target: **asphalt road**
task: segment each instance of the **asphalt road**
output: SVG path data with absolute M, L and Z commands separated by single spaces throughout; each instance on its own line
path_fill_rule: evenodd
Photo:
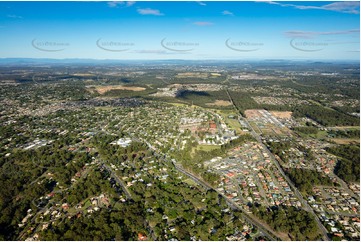
M 274 241 L 279 240 L 276 235 L 275 235 L 261 224 L 253 219 L 249 216 L 248 216 L 246 211 L 241 207 L 239 206 L 233 201 L 228 198 L 223 194 L 216 190 L 211 186 L 199 178 L 190 173 L 186 171 L 182 168 L 174 163 L 173 163 L 176 169 L 189 177 L 198 184 L 202 185 L 202 186 L 215 191 L 219 194 L 234 208 L 242 211 L 243 213 L 242 215 L 245 220 L 249 223 L 258 228 L 261 233 L 266 236 L 270 239 Z
M 102 165 L 111 173 L 111 177 L 113 177 L 116 181 L 122 188 L 122 189 L 125 194 L 127 198 L 127 199 L 131 199 L 132 198 L 130 193 L 121 179 L 119 179 L 119 178 L 111 168 L 112 167 L 110 167 L 102 162 Z
M 280 166 L 277 160 L 274 156 L 273 154 L 268 148 L 262 141 L 261 137 L 257 134 L 249 123 L 245 118 L 244 120 L 250 128 L 252 136 L 260 143 L 271 159 L 276 166 L 279 171 L 287 182 L 294 192 L 296 196 L 301 203 L 303 208 L 307 211 L 311 213 L 314 217 L 322 234 L 323 240 L 327 241 L 331 240 L 328 236 L 328 232 L 321 222 L 318 217 L 308 203 L 304 200 L 302 195 L 292 182 L 284 172 L 282 168 Z
M 248 222 L 252 224 L 259 229 L 259 231 L 273 241 L 278 240 L 277 236 L 273 235 L 273 233 L 264 227 L 264 226 L 247 215 L 247 212 L 242 209 L 244 208 L 242 208 L 226 197 L 218 191 L 216 190 L 211 186 L 199 178 L 190 173 L 186 171 L 174 162 L 167 160 L 164 155 L 159 154 L 159 151 L 157 150 L 147 142 L 141 140 L 133 135 L 132 136 L 129 132 L 128 135 L 134 140 L 140 142 L 145 142 L 148 146 L 151 150 L 152 149 L 157 157 L 167 163 L 169 163 L 173 164 L 176 169 L 189 177 L 198 184 L 208 189 L 214 190 L 219 194 L 226 199 L 226 201 L 230 204 L 235 208 L 241 210 L 243 213 L 243 218 Z

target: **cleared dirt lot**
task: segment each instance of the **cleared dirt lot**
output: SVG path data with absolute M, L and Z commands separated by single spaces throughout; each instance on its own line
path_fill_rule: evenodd
M 113 85 L 110 86 L 95 86 L 91 87 L 94 88 L 99 94 L 103 94 L 111 90 L 122 90 L 139 91 L 143 91 L 147 89 L 143 87 L 131 86 Z
M 341 138 L 332 138 L 334 139 L 329 139 L 338 144 L 355 144 L 360 143 L 360 140 L 356 138 L 351 139 Z
M 216 100 L 215 102 L 211 103 L 206 103 L 206 105 L 211 106 L 228 106 L 232 105 L 232 103 L 228 101 L 222 100 Z
M 245 110 L 245 113 L 244 111 L 246 118 L 251 118 L 262 117 L 262 116 L 259 112 L 259 110 L 253 109 L 248 109 L 250 110 Z
M 277 118 L 286 119 L 290 119 L 292 116 L 292 112 L 286 111 L 270 111 L 271 114 Z

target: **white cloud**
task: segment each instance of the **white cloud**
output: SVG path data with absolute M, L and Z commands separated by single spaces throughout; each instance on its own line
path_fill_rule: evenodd
M 133 1 L 127 1 L 126 4 L 127 7 L 129 7 L 135 4 L 137 2 Z
M 165 15 L 158 10 L 156 9 L 146 8 L 144 9 L 139 9 L 137 10 L 139 14 L 144 15 L 151 15 L 160 16 Z
M 201 1 L 196 1 L 198 4 L 202 6 L 206 6 L 207 4 Z
M 109 2 L 107 3 L 109 7 L 113 8 L 122 7 L 129 7 L 135 4 L 137 2 L 133 1 L 111 1 L 113 2 Z
M 343 13 L 348 13 L 359 14 L 360 4 L 358 1 L 356 2 L 337 2 L 329 4 L 323 6 L 323 9 L 327 10 L 345 12 Z
M 225 10 L 221 13 L 224 15 L 228 15 L 233 16 L 235 15 L 231 12 L 227 10 Z
M 266 1 L 261 1 L 259 2 L 264 2 L 270 4 L 278 5 L 284 7 L 292 7 L 298 9 L 304 10 L 309 9 L 315 9 L 331 11 L 353 14 L 359 14 L 360 10 L 360 4 L 358 1 L 350 2 L 336 2 L 319 6 L 306 5 L 288 4 L 282 2 Z
M 21 19 L 24 17 L 12 14 L 10 14 L 6 16 L 9 18 L 17 19 Z
M 342 35 L 358 33 L 359 35 L 360 31 L 359 29 L 351 29 L 353 30 L 335 31 L 322 32 L 320 31 L 300 31 L 296 30 L 290 31 L 286 31 L 285 34 L 288 37 L 297 38 L 295 37 L 310 38 L 321 35 Z
M 110 7 L 114 8 L 118 6 L 119 5 L 123 5 L 124 3 L 125 2 L 121 2 L 111 1 L 113 2 L 109 2 L 106 4 Z
M 211 22 L 201 21 L 199 22 L 195 22 L 192 24 L 196 25 L 201 26 L 206 26 L 213 25 L 213 23 Z

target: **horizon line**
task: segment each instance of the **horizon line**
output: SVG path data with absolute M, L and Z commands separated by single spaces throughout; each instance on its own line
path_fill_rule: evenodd
M 75 60 L 82 61 L 80 60 L 89 61 L 246 61 L 250 60 L 265 61 L 317 61 L 349 61 L 360 62 L 360 59 L 325 59 L 319 58 L 315 59 L 301 58 L 220 58 L 198 59 L 171 59 L 173 58 L 165 59 L 112 59 L 90 58 L 59 58 L 25 57 L 0 57 L 0 60 L 51 60 L 58 61 Z

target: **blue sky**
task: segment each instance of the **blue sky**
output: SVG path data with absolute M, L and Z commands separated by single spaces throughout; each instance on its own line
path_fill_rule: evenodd
M 274 59 L 306 59 L 359 60 L 360 23 L 359 2 L 273 2 L 269 1 L 255 2 L 195 2 L 0 2 L 0 58 L 12 57 L 23 58 L 82 58 L 105 59 Z

